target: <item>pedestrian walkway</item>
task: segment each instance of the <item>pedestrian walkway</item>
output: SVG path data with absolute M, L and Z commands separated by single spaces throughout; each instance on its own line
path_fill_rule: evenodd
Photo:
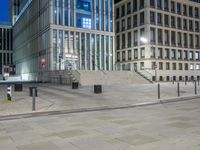
M 107 85 L 103 86 L 103 94 L 94 94 L 93 90 L 93 86 L 83 86 L 76 90 L 71 89 L 71 87 L 62 85 L 45 84 L 35 84 L 37 85 L 29 84 L 25 84 L 23 88 L 23 92 L 12 92 L 12 99 L 15 101 L 11 103 L 5 103 L 4 101 L 6 98 L 6 86 L 1 84 L 0 89 L 0 116 L 19 114 L 30 113 L 32 112 L 32 99 L 29 95 L 29 86 L 38 86 L 38 96 L 36 99 L 36 112 L 53 111 L 57 111 L 66 110 L 64 111 L 84 110 L 106 108 L 125 107 L 132 106 L 140 104 L 153 103 L 159 102 L 157 94 L 157 84 L 152 84 L 124 85 L 120 84 L 112 85 Z M 177 84 L 167 83 L 161 83 L 161 100 L 172 99 L 177 98 Z M 194 96 L 194 83 L 187 83 L 187 85 L 184 83 L 180 83 L 180 97 L 189 97 Z M 200 92 L 200 88 L 198 85 L 197 88 L 198 93 Z
M 0 121 L 0 150 L 199 150 L 200 148 L 200 109 L 199 111 L 200 99 L 188 101 L 150 106 L 131 109 L 123 109 L 108 111 L 102 111 L 73 114 L 69 114 L 52 116 L 46 116 L 33 118 L 13 120 Z

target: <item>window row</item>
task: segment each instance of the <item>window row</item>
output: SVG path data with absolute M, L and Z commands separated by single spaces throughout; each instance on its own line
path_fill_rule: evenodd
M 116 19 L 124 16 L 127 14 L 132 14 L 130 13 L 135 12 L 139 10 L 144 8 L 145 0 L 133 0 L 131 1 L 130 1 L 126 4 L 119 7 L 115 9 L 116 12 L 115 17 L 116 15 Z
M 162 26 L 168 27 L 181 29 L 183 30 L 187 30 L 191 31 L 198 32 L 200 27 L 199 26 L 199 20 L 197 21 L 191 20 L 184 18 L 173 16 L 171 16 L 166 14 L 158 13 L 151 11 L 150 14 L 150 23 L 152 24 L 156 24 Z
M 73 27 L 75 26 L 79 28 L 92 29 L 94 29 L 104 31 L 108 31 L 113 32 L 113 5 L 113 0 L 75 0 L 77 1 L 71 0 L 53 0 L 53 23 L 59 25 L 71 26 Z M 76 9 L 73 9 L 75 5 Z M 96 9 L 96 14 L 95 12 Z
M 177 2 L 176 2 L 172 0 L 150 0 L 150 6 L 151 8 L 155 8 L 161 10 L 167 11 L 173 13 L 175 13 L 181 15 L 197 18 L 199 18 L 200 14 L 199 14 L 200 12 L 198 7 L 191 6 Z M 132 13 L 144 8 L 145 4 L 145 1 L 143 0 L 131 0 L 133 1 L 128 1 L 127 3 L 120 6 L 115 9 L 116 15 L 115 13 L 116 19 L 117 19 L 124 16 Z
M 168 45 L 180 47 L 191 48 L 199 48 L 200 46 L 200 35 L 194 34 L 190 34 L 183 32 L 178 32 L 174 31 L 164 30 L 158 28 L 158 29 L 151 27 L 150 30 L 150 41 L 153 45 L 155 43 L 161 45 Z
M 11 29 L 1 28 L 0 29 L 0 50 L 12 50 L 12 30 Z
M 183 32 L 179 32 L 167 30 L 159 29 L 151 27 L 150 30 L 150 44 L 162 45 L 169 46 L 187 48 L 200 48 L 200 35 L 198 34 L 190 34 Z M 116 50 L 128 48 L 136 46 L 146 44 L 141 42 L 141 37 L 146 37 L 145 28 L 142 28 L 138 30 L 135 30 L 132 32 L 123 33 L 119 35 L 116 36 Z
M 119 52 L 117 52 L 117 62 L 125 61 L 129 61 L 141 59 L 148 58 L 153 58 L 167 60 L 177 60 L 184 61 L 182 60 L 189 61 L 200 61 L 200 51 L 196 51 L 180 50 L 164 48 L 159 48 L 151 47 L 150 52 L 150 56 L 148 50 L 145 51 L 145 48 L 143 47 L 139 49 L 130 50 Z

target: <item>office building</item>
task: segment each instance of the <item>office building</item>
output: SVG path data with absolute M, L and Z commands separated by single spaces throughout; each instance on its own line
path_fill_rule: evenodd
M 16 73 L 24 75 L 28 79 L 35 79 L 43 72 L 71 69 L 90 70 L 113 70 L 115 58 L 114 45 L 114 25 L 113 21 L 114 17 L 113 8 L 114 4 L 113 0 L 27 0 L 22 2 L 24 7 L 19 6 L 20 10 L 14 18 L 13 25 L 13 48 L 14 62 L 16 66 Z
M 137 72 L 151 80 L 162 81 L 168 81 L 175 80 L 179 81 L 184 80 L 193 80 L 199 78 L 200 74 L 200 5 L 199 0 L 120 0 L 115 5 L 115 20 L 116 42 L 116 58 L 118 70 L 136 70 Z

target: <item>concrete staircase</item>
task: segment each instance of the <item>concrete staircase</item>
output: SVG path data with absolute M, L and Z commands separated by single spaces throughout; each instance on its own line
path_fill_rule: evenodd
M 80 84 L 83 85 L 89 85 L 100 84 L 104 85 L 117 84 L 146 84 L 150 83 L 149 81 L 137 73 L 133 71 L 85 71 L 79 70 L 80 76 Z

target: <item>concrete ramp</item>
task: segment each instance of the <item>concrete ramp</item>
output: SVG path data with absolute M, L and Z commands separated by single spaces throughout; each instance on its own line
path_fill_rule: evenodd
M 146 84 L 151 83 L 137 73 L 133 71 L 87 71 L 79 70 L 80 76 L 80 81 L 81 85 L 89 85 L 100 84 L 104 85 L 117 84 Z

